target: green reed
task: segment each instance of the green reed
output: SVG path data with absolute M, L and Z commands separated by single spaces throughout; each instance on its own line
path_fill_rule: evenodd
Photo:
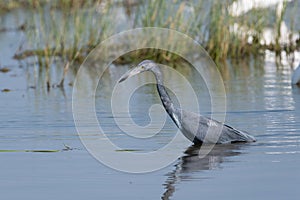
M 37 57 L 38 65 L 48 68 L 56 59 L 60 59 L 69 64 L 73 62 L 81 63 L 92 49 L 102 41 L 108 37 L 122 30 L 139 27 L 158 27 L 174 29 L 186 34 L 198 41 L 208 52 L 211 57 L 216 61 L 221 61 L 229 58 L 234 59 L 239 59 L 251 56 L 264 54 L 266 49 L 272 50 L 278 54 L 283 51 L 287 51 L 291 53 L 299 48 L 299 44 L 289 43 L 283 47 L 279 43 L 279 39 L 281 35 L 280 26 L 286 13 L 287 2 L 280 14 L 276 14 L 276 10 L 262 9 L 255 10 L 238 17 L 231 16 L 227 8 L 234 0 L 216 1 L 205 1 L 203 0 L 192 3 L 185 1 L 172 0 L 132 1 L 126 0 L 122 2 L 117 1 L 89 0 L 85 1 L 81 0 L 43 1 L 31 0 L 26 3 L 27 7 L 37 14 L 27 21 L 35 28 L 26 30 L 30 47 L 14 57 L 17 59 L 24 59 L 33 56 Z M 276 39 L 274 44 L 261 44 L 263 37 L 263 30 L 272 23 L 276 30 Z M 118 24 L 118 18 L 114 15 L 119 13 L 115 11 L 116 7 L 126 11 L 124 15 L 127 19 L 123 28 L 117 27 L 122 25 L 122 23 Z M 135 54 L 128 54 L 126 58 L 123 57 L 115 61 L 121 64 L 129 63 L 139 58 L 141 56 L 137 53 Z M 157 57 L 162 60 L 172 61 L 180 59 L 177 55 L 162 51 Z M 142 55 L 149 54 L 150 56 L 156 51 L 149 49 L 146 51 L 139 51 Z M 294 29 L 293 23 L 296 20 L 291 13 L 291 19 L 293 31 L 299 31 Z M 23 5 L 25 1 L 15 1 L 9 2 L 16 2 Z M 274 22 L 270 22 L 270 18 L 275 18 Z

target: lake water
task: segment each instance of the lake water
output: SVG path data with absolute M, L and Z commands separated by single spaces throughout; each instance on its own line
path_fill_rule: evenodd
M 228 65 L 222 73 L 226 91 L 227 103 L 226 123 L 239 129 L 248 131 L 257 138 L 257 143 L 245 144 L 216 145 L 204 159 L 198 155 L 200 147 L 194 147 L 189 144 L 180 149 L 181 155 L 168 166 L 153 172 L 137 174 L 121 172 L 106 166 L 91 156 L 80 140 L 74 124 L 72 108 L 72 93 L 73 87 L 67 84 L 74 81 L 74 74 L 70 72 L 63 90 L 59 88 L 52 88 L 48 93 L 44 84 L 43 73 L 36 68 L 10 59 L 17 48 L 14 38 L 22 38 L 22 33 L 17 32 L 9 33 L 0 33 L 0 48 L 8 50 L 0 54 L 1 65 L 9 67 L 11 71 L 7 73 L 0 73 L 0 89 L 10 89 L 10 92 L 0 92 L 0 187 L 1 199 L 132 199 L 277 199 L 299 199 L 300 171 L 300 88 L 290 86 L 291 69 L 290 65 L 276 66 L 269 53 L 265 62 L 251 62 L 250 64 Z M 155 150 L 167 144 L 177 131 L 172 121 L 162 112 L 154 112 L 153 124 L 159 126 L 161 114 L 166 121 L 161 132 L 154 137 L 146 140 L 130 138 L 117 127 L 110 109 L 111 99 L 105 94 L 110 94 L 118 78 L 128 70 L 128 66 L 112 66 L 103 76 L 103 82 L 98 88 L 96 94 L 96 114 L 108 138 L 124 150 L 114 152 L 121 155 L 127 151 L 145 152 Z M 154 104 L 160 104 L 155 86 L 150 84 L 137 89 L 130 99 L 129 106 L 132 119 L 137 125 L 144 126 L 149 123 L 148 109 Z M 192 71 L 181 71 L 193 86 L 199 99 L 199 108 L 202 114 L 210 115 L 210 98 L 206 88 Z M 172 77 L 166 76 L 166 80 L 184 97 L 189 93 Z M 132 87 L 146 79 L 153 79 L 152 74 L 143 74 L 128 84 Z M 52 72 L 52 83 L 56 83 L 61 76 L 62 70 Z M 190 105 L 184 108 L 191 111 L 194 107 Z M 93 76 L 93 71 L 89 71 L 86 77 Z M 117 113 L 119 117 L 127 117 L 122 113 Z M 189 104 L 189 95 L 185 101 Z M 126 87 L 122 90 L 126 94 Z
M 227 99 L 227 109 L 226 122 L 231 125 L 248 131 L 258 139 L 256 143 L 246 144 L 218 145 L 203 159 L 198 157 L 199 148 L 186 146 L 177 160 L 161 170 L 149 173 L 135 174 L 121 172 L 107 167 L 92 157 L 81 143 L 75 128 L 72 113 L 72 87 L 67 85 L 64 90 L 55 88 L 47 92 L 45 87 L 37 88 L 31 88 L 35 73 L 33 68 L 17 67 L 12 67 L 10 72 L 0 74 L 1 89 L 8 88 L 11 92 L 1 92 L 0 137 L 0 157 L 1 163 L 0 178 L 1 197 L 7 199 L 51 199 L 55 198 L 74 199 L 88 198 L 93 199 L 160 199 L 182 199 L 186 198 L 193 199 L 199 198 L 216 199 L 298 199 L 300 194 L 298 187 L 300 182 L 300 111 L 300 88 L 290 86 L 290 69 L 287 65 L 278 69 L 273 62 L 266 62 L 258 66 L 252 66 L 228 67 L 229 75 L 224 77 Z M 104 74 L 107 85 L 103 84 L 96 96 L 96 107 L 98 117 L 111 140 L 123 148 L 144 151 L 158 148 L 168 142 L 170 138 L 176 131 L 176 127 L 168 117 L 162 132 L 156 138 L 143 142 L 126 139 L 125 134 L 114 125 L 112 116 L 105 107 L 111 102 L 105 95 L 105 91 L 111 91 L 109 80 L 113 82 L 129 68 L 119 66 Z M 147 85 L 138 89 L 132 97 L 130 108 L 133 120 L 140 125 L 145 125 L 149 123 L 148 109 L 153 104 L 160 103 L 154 85 Z M 205 97 L 205 89 L 199 85 L 199 92 L 203 91 Z M 55 152 L 39 152 L 43 150 L 52 150 Z M 209 114 L 209 110 L 203 109 L 204 114 Z M 151 77 L 151 74 L 145 74 L 143 78 Z M 193 83 L 193 75 L 188 76 Z M 181 86 L 174 82 L 175 88 Z M 210 104 L 205 100 L 204 104 Z M 73 149 L 68 149 L 65 145 Z

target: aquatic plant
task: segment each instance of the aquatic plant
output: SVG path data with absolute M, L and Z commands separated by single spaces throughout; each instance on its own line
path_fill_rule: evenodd
M 100 42 L 120 29 L 118 22 L 113 14 L 115 14 L 118 8 L 120 13 L 124 8 L 127 12 L 119 15 L 126 18 L 129 22 L 123 21 L 125 31 L 127 28 L 144 27 L 160 27 L 174 29 L 187 34 L 194 38 L 201 43 L 215 60 L 220 60 L 228 58 L 238 58 L 245 55 L 261 53 L 266 49 L 268 49 L 280 52 L 287 49 L 291 52 L 300 47 L 293 43 L 283 46 L 279 44 L 279 39 L 281 34 L 280 27 L 286 8 L 286 2 L 281 14 L 276 17 L 274 24 L 276 31 L 276 39 L 274 43 L 266 45 L 260 44 L 263 29 L 268 25 L 270 11 L 266 12 L 254 11 L 247 15 L 236 17 L 232 16 L 228 9 L 233 1 L 200 1 L 196 4 L 176 1 L 159 1 L 159 0 L 140 2 L 126 1 L 122 4 L 112 1 L 97 1 L 93 0 L 87 1 L 79 1 L 65 0 L 45 5 L 45 1 L 37 10 L 41 18 L 28 20 L 33 22 L 36 29 L 32 31 L 28 30 L 29 41 L 32 41 L 32 50 L 27 50 L 15 56 L 16 59 L 22 59 L 31 56 L 43 57 L 43 60 L 52 59 L 48 57 L 61 57 L 70 60 L 82 61 L 88 52 Z M 37 2 L 30 5 L 37 6 Z M 275 10 L 272 14 L 276 15 Z
M 31 57 L 35 58 L 38 65 L 49 71 L 54 62 L 58 59 L 63 63 L 65 73 L 74 62 L 81 63 L 92 49 L 108 37 L 123 30 L 140 27 L 159 27 L 177 30 L 188 35 L 198 41 L 208 52 L 213 59 L 218 62 L 228 59 L 238 59 L 253 56 L 263 55 L 266 49 L 276 52 L 279 57 L 283 51 L 292 54 L 299 49 L 299 31 L 294 27 L 296 9 L 286 12 L 289 3 L 285 2 L 280 10 L 265 8 L 257 8 L 238 15 L 231 10 L 236 1 L 231 0 L 219 1 L 205 1 L 191 2 L 171 0 L 136 1 L 132 0 L 116 1 L 90 0 L 85 1 L 79 0 L 47 1 L 31 0 L 25 6 L 34 13 L 26 21 L 28 27 L 35 27 L 24 30 L 27 36 L 27 48 L 16 53 L 15 58 L 21 60 Z M 156 61 L 178 61 L 179 57 L 168 52 L 151 49 L 145 49 L 132 54 L 125 55 L 115 61 L 118 64 L 124 64 L 136 61 L 141 55 L 151 57 L 155 54 Z M 287 12 L 290 16 L 290 26 L 289 41 L 282 44 L 281 39 L 284 34 L 281 27 Z M 274 29 L 274 41 L 266 42 L 264 31 L 270 27 Z M 24 5 L 24 1 L 12 0 L 14 2 Z M 292 2 L 292 7 L 298 7 L 297 2 Z M 49 78 L 46 78 L 48 87 L 50 87 Z M 59 85 L 63 84 L 64 77 Z

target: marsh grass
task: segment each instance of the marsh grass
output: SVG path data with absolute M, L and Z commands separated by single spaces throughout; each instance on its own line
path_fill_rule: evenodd
M 273 51 L 279 56 L 283 50 L 291 54 L 298 49 L 300 44 L 288 43 L 283 46 L 278 42 L 281 34 L 280 26 L 286 14 L 287 3 L 284 4 L 281 13 L 276 13 L 276 9 L 259 9 L 238 17 L 231 16 L 227 8 L 234 0 L 216 1 L 197 1 L 197 3 L 190 3 L 186 1 L 166 0 L 141 1 L 125 0 L 121 2 L 117 1 L 89 0 L 85 1 L 79 0 L 45 1 L 30 0 L 25 5 L 35 13 L 26 21 L 36 29 L 25 30 L 30 47 L 15 54 L 15 58 L 21 60 L 31 57 L 36 58 L 36 64 L 47 69 L 46 77 L 47 87 L 51 88 L 49 73 L 50 68 L 57 59 L 63 62 L 64 72 L 59 85 L 63 85 L 64 77 L 70 67 L 75 62 L 80 64 L 94 47 L 111 35 L 126 29 L 141 27 L 159 27 L 177 30 L 188 35 L 198 41 L 215 61 L 220 62 L 229 59 L 243 59 L 247 57 L 264 55 L 266 49 Z M 179 61 L 177 56 L 161 50 L 159 56 L 154 49 L 147 49 L 123 56 L 116 60 L 116 64 L 127 64 L 135 61 L 142 56 L 154 57 L 158 60 L 172 62 Z M 275 43 L 269 44 L 261 44 L 263 37 L 263 29 L 271 25 L 276 31 Z M 289 13 L 292 31 L 297 31 L 293 25 L 295 21 L 293 13 Z M 10 1 L 24 5 L 24 1 Z M 297 13 L 296 8 L 291 12 Z
M 45 1 L 37 0 L 1 0 L 0 3 L 0 13 L 8 12 L 14 9 L 24 7 L 30 8 L 34 8 L 38 6 L 41 6 L 41 4 L 46 3 L 46 0 Z

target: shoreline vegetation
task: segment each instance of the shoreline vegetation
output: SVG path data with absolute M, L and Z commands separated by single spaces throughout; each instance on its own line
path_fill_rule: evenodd
M 288 1 L 284 2 L 281 11 L 274 9 L 267 8 L 250 11 L 244 15 L 234 16 L 230 11 L 230 6 L 233 1 L 212 1 L 212 3 L 201 1 L 196 5 L 188 3 L 184 1 L 161 1 L 157 0 L 151 1 L 126 0 L 122 1 L 83 0 L 65 0 L 61 1 L 35 0 L 15 0 L 5 1 L 0 2 L 0 11 L 9 12 L 16 8 L 28 9 L 30 12 L 39 13 L 15 29 L 24 31 L 28 36 L 31 48 L 16 52 L 14 58 L 20 60 L 30 57 L 35 56 L 41 59 L 46 59 L 52 57 L 60 57 L 71 61 L 75 60 L 81 62 L 91 50 L 106 38 L 113 34 L 115 30 L 112 23 L 121 15 L 115 17 L 110 15 L 116 14 L 116 7 L 121 12 L 125 9 L 124 13 L 131 24 L 124 27 L 124 31 L 129 28 L 146 27 L 158 27 L 174 29 L 193 37 L 197 41 L 204 47 L 215 61 L 220 61 L 228 59 L 237 59 L 251 55 L 259 55 L 263 54 L 265 50 L 269 50 L 279 55 L 283 51 L 290 54 L 300 49 L 299 30 L 294 31 L 299 37 L 293 40 L 293 22 L 297 19 L 293 17 L 293 13 L 289 13 L 291 24 L 291 32 L 286 37 L 291 40 L 280 43 L 280 38 L 283 34 L 281 28 L 286 12 Z M 263 33 L 263 28 L 272 27 L 269 25 L 273 25 L 274 31 L 274 41 L 268 42 L 264 42 Z M 296 14 L 296 9 L 292 10 Z M 123 65 L 124 59 L 121 59 Z M 297 4 L 296 0 L 293 4 Z
M 258 6 L 244 10 L 237 10 L 245 7 L 237 4 L 243 0 L 208 1 L 203 0 L 195 2 L 171 0 L 155 0 L 151 1 L 131 0 L 60 0 L 2 0 L 0 4 L 0 15 L 21 10 L 24 14 L 25 20 L 23 24 L 15 24 L 16 28 L 2 28 L 1 31 L 23 31 L 26 36 L 26 45 L 21 44 L 13 58 L 20 61 L 32 59 L 41 67 L 45 67 L 49 70 L 50 66 L 58 59 L 64 64 L 64 75 L 69 67 L 76 63 L 80 64 L 93 49 L 102 41 L 118 32 L 135 28 L 148 27 L 159 27 L 173 29 L 188 35 L 200 43 L 216 63 L 221 63 L 230 60 L 237 60 L 264 56 L 267 50 L 274 52 L 279 59 L 284 51 L 288 57 L 293 58 L 295 52 L 300 52 L 300 31 L 296 24 L 297 18 L 297 12 L 298 2 L 289 0 L 284 1 L 280 4 L 262 8 Z M 135 62 L 143 55 L 151 54 L 154 50 L 148 49 L 132 54 L 127 54 L 116 60 L 114 64 L 127 64 Z M 156 61 L 177 62 L 182 58 L 164 51 L 160 51 L 156 57 Z M 285 21 L 289 21 L 288 26 Z

